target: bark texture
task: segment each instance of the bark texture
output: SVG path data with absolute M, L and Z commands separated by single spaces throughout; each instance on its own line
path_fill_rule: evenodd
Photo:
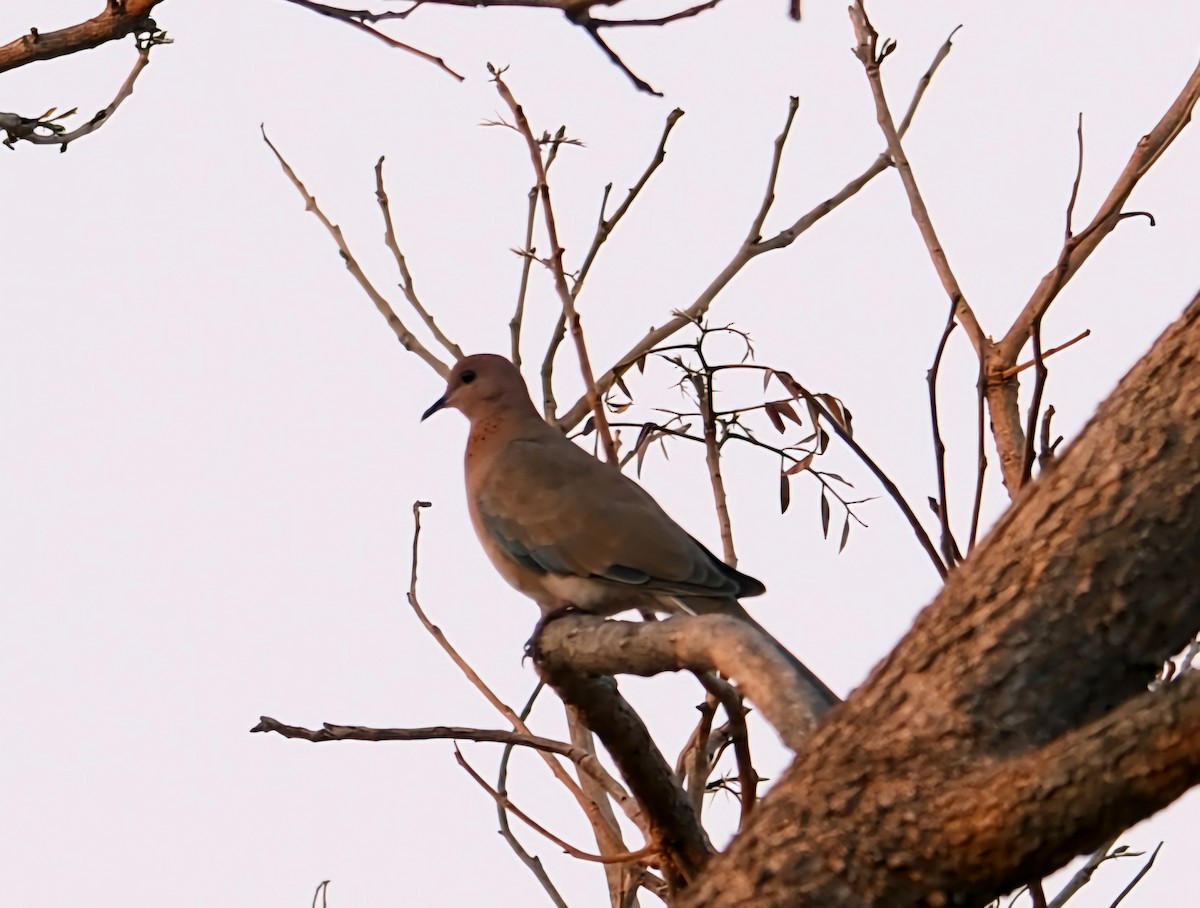
M 1151 693 L 1147 688 L 1161 664 L 1200 630 L 1200 304 L 1199 297 L 1124 380 L 1052 471 L 1026 489 L 991 536 L 951 577 L 905 638 L 851 698 L 832 712 L 729 849 L 713 859 L 681 903 L 690 906 L 977 905 L 1053 870 L 1126 826 L 1162 808 L 1200 779 L 1200 683 L 1193 677 Z
M 102 13 L 84 22 L 51 32 L 40 33 L 33 27 L 28 33 L 0 47 L 0 73 L 34 62 L 66 55 L 93 48 L 110 41 L 119 39 L 136 32 L 154 30 L 149 12 L 163 0 L 108 0 Z

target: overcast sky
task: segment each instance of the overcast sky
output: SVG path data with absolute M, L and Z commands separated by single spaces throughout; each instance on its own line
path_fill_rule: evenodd
M 275 0 L 167 3 L 155 15 L 171 35 L 113 120 L 64 154 L 26 144 L 0 154 L 3 224 L 0 351 L 1 785 L 5 893 L 12 904 L 306 906 L 318 881 L 331 878 L 333 906 L 543 904 L 542 890 L 496 834 L 494 804 L 455 764 L 449 743 L 317 745 L 246 733 L 262 713 L 296 724 L 505 726 L 417 624 L 406 604 L 413 500 L 427 498 L 421 595 L 428 613 L 505 699 L 521 704 L 535 681 L 521 656 L 536 610 L 495 576 L 468 528 L 460 473 L 465 424 L 455 413 L 417 423 L 442 382 L 397 342 L 259 138 L 265 126 L 404 317 L 374 198 L 373 165 L 382 153 L 400 237 L 424 300 L 464 349 L 506 352 L 531 172 L 516 133 L 479 127 L 501 109 L 484 64 L 509 64 L 508 81 L 539 129 L 564 124 L 585 146 L 564 149 L 552 175 L 568 262 L 576 265 L 591 236 L 604 183 L 621 193 L 644 169 L 671 108 L 684 108 L 664 166 L 604 250 L 579 301 L 596 365 L 605 368 L 650 327 L 691 302 L 736 250 L 757 207 L 789 94 L 802 99 L 767 231 L 785 226 L 867 167 L 883 147 L 843 4 L 808 0 L 803 24 L 785 18 L 786 3 L 735 1 L 668 29 L 610 32 L 612 44 L 665 98 L 642 95 L 563 17 L 534 11 L 422 10 L 391 33 L 445 58 L 467 82 L 348 28 Z M 925 100 L 906 146 L 951 262 L 986 331 L 1000 335 L 1056 257 L 1075 161 L 1075 115 L 1085 113 L 1086 159 L 1078 212 L 1088 219 L 1136 143 L 1172 101 L 1196 62 L 1200 7 L 1190 1 L 1015 3 L 877 1 L 871 7 L 879 31 L 900 41 L 884 76 L 898 108 L 953 26 L 964 26 Z M 719 297 L 712 315 L 752 333 L 760 359 L 848 402 L 859 439 L 919 507 L 934 488 L 924 380 L 948 305 L 890 171 L 788 249 L 759 258 Z M 817 486 L 796 478 L 790 511 L 779 514 L 776 460 L 742 449 L 726 465 L 741 566 L 769 586 L 754 613 L 842 694 L 857 686 L 937 590 L 937 576 L 888 500 L 869 502 L 844 554 L 820 535 Z M 1142 183 L 1130 204 L 1157 217 L 1123 223 L 1045 318 L 1046 347 L 1091 328 L 1091 338 L 1055 358 L 1046 394 L 1068 439 L 1200 287 L 1200 135 L 1193 124 Z M 136 56 L 129 41 L 0 76 L 0 110 L 99 109 L 108 103 Z M 1137 850 L 1167 845 L 1131 905 L 1172 904 L 1192 885 L 1199 801 L 1192 796 L 1122 840 Z M 942 376 L 955 524 L 966 526 L 973 473 L 974 361 L 962 334 L 953 339 Z M 642 480 L 677 519 L 714 548 L 720 545 L 700 452 L 678 446 L 647 459 Z M 516 756 L 511 787 L 519 805 L 572 843 L 590 848 L 589 830 L 535 757 Z M 699 689 L 685 678 L 625 683 L 672 759 L 689 730 Z M 0 6 L 0 41 L 93 16 L 96 1 L 8 2 Z M 601 874 L 522 830 L 573 907 L 606 905 Z M 545 275 L 535 273 L 524 343 L 534 379 L 557 306 Z M 641 417 L 677 402 L 660 367 L 631 383 Z M 1107 865 L 1075 906 L 1107 906 L 1138 865 Z M 880 494 L 864 468 L 836 444 L 826 463 L 868 495 Z M 764 774 L 775 776 L 787 758 L 761 726 L 756 747 Z M 577 371 L 565 355 L 558 373 L 560 401 L 579 395 Z M 561 735 L 560 714 L 549 701 L 533 717 L 542 733 Z M 463 751 L 488 776 L 499 750 L 476 744 Z M 987 514 L 1005 506 L 993 455 Z

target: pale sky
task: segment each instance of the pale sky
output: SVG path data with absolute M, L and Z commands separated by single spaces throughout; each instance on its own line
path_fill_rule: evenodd
M 263 713 L 294 724 L 505 726 L 418 625 L 406 604 L 413 499 L 427 499 L 421 596 L 427 612 L 502 696 L 519 706 L 535 681 L 520 655 L 537 613 L 491 571 L 466 521 L 460 459 L 466 424 L 454 413 L 418 424 L 442 382 L 398 344 L 258 137 L 261 122 L 406 319 L 375 203 L 372 166 L 383 153 L 400 237 L 425 302 L 466 350 L 506 352 L 531 171 L 516 134 L 478 126 L 501 109 L 484 64 L 509 64 L 507 80 L 538 128 L 567 127 L 586 147 L 564 149 L 552 175 L 567 261 L 579 264 L 606 181 L 618 196 L 642 173 L 672 107 L 684 108 L 664 165 L 603 252 L 579 301 L 597 368 L 606 368 L 643 332 L 692 300 L 735 251 L 757 207 L 789 94 L 802 99 L 767 231 L 785 226 L 866 168 L 883 147 L 843 4 L 809 0 L 803 24 L 786 20 L 786 3 L 737 2 L 663 30 L 610 32 L 611 42 L 666 98 L 638 94 L 581 34 L 552 13 L 424 9 L 391 30 L 469 76 L 464 84 L 361 33 L 277 1 L 168 3 L 155 16 L 171 35 L 112 122 L 62 155 L 49 148 L 0 149 L 4 231 L 0 345 L 1 801 L 5 895 L 19 906 L 305 905 L 324 878 L 333 906 L 543 905 L 543 891 L 495 833 L 495 805 L 454 763 L 450 743 L 317 745 L 246 733 Z M 878 0 L 870 8 L 879 31 L 900 41 L 883 74 L 898 110 L 952 27 L 963 25 L 905 143 L 948 255 L 987 332 L 1001 334 L 1056 256 L 1075 162 L 1075 114 L 1085 113 L 1085 173 L 1077 212 L 1088 220 L 1136 143 L 1174 99 L 1196 62 L 1200 7 L 1190 2 L 1014 4 Z M 719 297 L 711 317 L 752 332 L 760 359 L 848 402 L 859 438 L 933 527 L 923 501 L 935 491 L 924 379 L 948 306 L 891 171 L 789 248 L 760 258 Z M 769 586 L 752 611 L 842 694 L 858 685 L 937 590 L 937 577 L 889 500 L 869 502 L 844 554 L 820 537 L 816 485 L 796 479 L 790 511 L 779 515 L 776 460 L 751 450 L 730 451 L 727 468 L 741 566 Z M 1047 394 L 1069 439 L 1200 287 L 1200 134 L 1193 124 L 1143 182 L 1130 203 L 1159 222 L 1126 221 L 1072 283 L 1044 321 L 1047 347 L 1090 328 L 1093 336 L 1054 359 Z M 54 105 L 90 113 L 108 103 L 136 56 L 129 42 L 3 74 L 0 109 L 35 115 Z M 1126 905 L 1172 904 L 1192 885 L 1199 802 L 1193 795 L 1122 839 L 1139 850 L 1167 840 L 1156 867 Z M 954 337 L 942 373 L 955 522 L 965 527 L 972 482 L 975 365 L 964 336 Z M 715 548 L 719 544 L 701 452 L 675 445 L 669 462 L 651 454 L 642 481 L 680 522 Z M 522 808 L 578 847 L 594 845 L 573 805 L 534 756 L 513 759 L 512 796 Z M 690 678 L 623 682 L 673 760 L 702 695 Z M 519 828 L 573 907 L 607 905 L 601 873 Z M 0 41 L 94 16 L 96 1 L 9 2 L 0 7 Z M 557 304 L 545 274 L 535 275 L 524 345 L 534 379 Z M 1107 906 L 1138 864 L 1106 865 L 1073 906 Z M 825 466 L 878 495 L 866 469 L 836 443 Z M 630 387 L 646 407 L 677 401 L 654 368 Z M 775 776 L 787 758 L 762 726 L 755 746 L 763 774 Z M 561 735 L 560 713 L 549 700 L 535 714 L 535 730 Z M 492 776 L 499 748 L 467 744 L 468 759 Z M 578 395 L 577 369 L 560 359 L 559 400 Z M 1005 505 L 992 456 L 989 515 Z

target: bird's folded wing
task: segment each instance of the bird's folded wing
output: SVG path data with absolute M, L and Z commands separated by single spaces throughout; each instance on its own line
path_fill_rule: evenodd
M 476 504 L 484 529 L 507 554 L 522 565 L 538 572 L 604 579 L 614 583 L 637 585 L 654 592 L 729 597 L 761 593 L 762 585 L 724 565 L 673 521 L 644 490 L 615 469 L 600 463 L 564 438 L 552 437 L 511 442 L 498 457 L 483 487 L 477 490 Z

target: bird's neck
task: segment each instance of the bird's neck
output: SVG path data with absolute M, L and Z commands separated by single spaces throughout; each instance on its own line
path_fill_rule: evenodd
M 537 438 L 549 432 L 558 432 L 543 420 L 527 398 L 518 405 L 493 408 L 471 419 L 466 454 L 467 465 L 469 470 L 473 461 L 486 461 L 491 456 L 491 452 L 514 441 Z

